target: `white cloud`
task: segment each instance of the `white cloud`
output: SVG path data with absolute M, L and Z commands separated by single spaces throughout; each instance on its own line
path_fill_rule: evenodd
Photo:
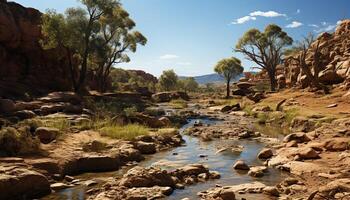
M 299 27 L 303 25 L 303 23 L 296 21 L 294 21 L 290 24 L 286 25 L 286 28 L 295 28 Z
M 233 22 L 231 23 L 234 24 L 242 24 L 247 22 L 251 20 L 256 20 L 256 17 L 249 16 L 245 16 L 237 19 Z
M 167 60 L 179 58 L 179 56 L 172 54 L 166 54 L 162 56 L 160 56 L 161 61 L 162 60 Z
M 287 17 L 287 15 L 286 14 L 282 14 L 275 11 L 269 11 L 265 12 L 261 11 L 255 11 L 248 14 L 250 15 L 244 16 L 233 21 L 232 24 L 243 24 L 249 21 L 252 21 L 257 20 L 257 17 L 267 17 L 271 18 L 272 17 Z
M 314 32 L 319 33 L 326 32 L 330 32 L 334 31 L 337 26 L 337 25 L 341 24 L 342 21 L 340 20 L 338 21 L 334 24 L 333 24 L 326 22 L 321 22 L 320 25 L 312 24 L 308 25 L 315 28 L 318 28 L 314 30 Z
M 308 26 L 316 28 L 319 28 L 319 25 L 313 24 L 309 24 Z
M 189 66 L 193 64 L 189 62 L 188 62 L 179 62 L 176 64 L 184 66 Z
M 297 9 L 296 14 L 300 14 L 301 12 L 301 10 L 299 9 Z
M 283 17 L 281 16 L 285 17 L 287 16 L 286 14 L 282 14 L 274 11 L 270 11 L 264 12 L 260 11 L 256 11 L 251 13 L 250 12 L 250 16 L 254 16 L 269 17 Z

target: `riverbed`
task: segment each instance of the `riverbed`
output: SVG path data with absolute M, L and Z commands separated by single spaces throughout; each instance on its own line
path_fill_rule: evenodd
M 284 174 L 276 169 L 269 168 L 269 172 L 260 178 L 249 177 L 246 172 L 241 172 L 237 171 L 232 168 L 233 163 L 238 160 L 243 160 L 249 165 L 257 166 L 263 164 L 256 156 L 261 149 L 264 148 L 264 144 L 254 140 L 219 140 L 204 142 L 195 137 L 184 134 L 184 130 L 192 126 L 196 123 L 202 123 L 208 126 L 217 123 L 221 123 L 221 121 L 212 119 L 190 119 L 187 124 L 181 127 L 180 131 L 185 141 L 184 145 L 170 150 L 157 153 L 146 157 L 145 161 L 138 163 L 139 166 L 149 167 L 154 166 L 169 170 L 189 164 L 198 163 L 208 166 L 210 170 L 218 171 L 221 175 L 221 178 L 217 180 L 211 180 L 204 183 L 198 183 L 194 185 L 187 186 L 182 190 L 176 190 L 166 199 L 173 200 L 178 200 L 184 198 L 197 199 L 197 193 L 217 185 L 234 185 L 256 181 L 259 181 L 267 185 L 274 185 L 283 180 Z M 42 198 L 44 200 L 82 200 L 86 198 L 86 191 L 91 188 L 84 186 L 78 186 L 69 188 Z M 93 180 L 101 184 L 105 182 L 107 178 L 114 177 L 120 177 L 133 166 L 129 166 L 114 172 L 100 173 L 90 173 L 81 175 L 76 177 L 77 179 L 88 180 Z M 243 151 L 218 151 L 225 146 L 243 146 Z M 272 131 L 276 137 L 280 136 L 278 135 L 279 130 Z M 271 127 L 267 129 L 271 132 Z

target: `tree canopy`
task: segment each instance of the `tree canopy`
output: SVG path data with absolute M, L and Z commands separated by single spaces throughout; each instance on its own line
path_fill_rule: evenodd
M 219 74 L 223 77 L 225 78 L 227 85 L 227 97 L 231 96 L 230 95 L 230 83 L 232 79 L 241 74 L 242 74 L 244 69 L 243 68 L 239 59 L 234 57 L 230 57 L 232 58 L 228 58 L 220 60 L 216 65 L 214 69 L 215 72 Z
M 163 71 L 162 75 L 160 77 L 158 82 L 159 86 L 160 89 L 165 91 L 169 91 L 177 89 L 178 77 L 174 71 L 175 70 L 165 70 L 167 71 Z
M 254 62 L 258 65 L 258 68 L 265 70 L 268 74 L 270 79 L 271 85 L 271 90 L 275 91 L 277 83 L 275 75 L 276 76 L 276 66 L 282 63 L 282 59 L 284 48 L 292 44 L 294 40 L 285 32 L 278 26 L 274 24 L 270 24 L 265 28 L 264 32 L 261 32 L 257 29 L 251 29 L 246 32 L 239 40 L 234 51 L 242 53 L 250 60 Z
M 130 18 L 128 13 L 124 10 L 118 0 L 80 0 L 84 8 L 70 8 L 66 10 L 65 14 L 59 14 L 52 10 L 47 11 L 43 16 L 42 31 L 44 37 L 41 42 L 42 46 L 47 49 L 60 47 L 66 49 L 69 59 L 73 56 L 77 57 L 79 68 L 79 73 L 77 74 L 72 71 L 72 81 L 75 90 L 79 92 L 85 87 L 85 82 L 87 70 L 90 69 L 96 74 L 100 90 L 104 92 L 107 79 L 114 64 L 131 61 L 126 52 L 135 52 L 138 45 L 145 45 L 147 40 L 140 32 L 132 30 L 135 26 L 135 22 Z

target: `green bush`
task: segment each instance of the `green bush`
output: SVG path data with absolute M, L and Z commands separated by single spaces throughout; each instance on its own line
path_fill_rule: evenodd
M 181 99 L 178 99 L 174 100 L 170 101 L 169 105 L 170 104 L 174 109 L 180 109 L 187 108 L 188 106 L 186 101 Z

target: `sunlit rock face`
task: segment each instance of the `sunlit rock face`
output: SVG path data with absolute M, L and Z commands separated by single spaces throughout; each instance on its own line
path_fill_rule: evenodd
M 322 68 L 319 73 L 319 80 L 324 84 L 328 85 L 342 83 L 346 83 L 350 76 L 350 20 L 347 19 L 340 22 L 337 27 L 334 33 L 321 33 L 313 43 L 311 46 L 315 48 L 318 43 L 322 59 L 318 61 L 321 63 Z M 295 60 L 291 59 L 286 59 L 284 64 L 285 68 L 286 81 L 288 85 L 293 86 L 297 85 L 303 87 L 307 87 L 308 83 L 305 72 L 300 68 Z M 306 64 L 311 67 L 315 64 L 312 51 L 308 51 L 306 58 Z M 292 57 L 298 58 L 299 55 L 295 55 Z

